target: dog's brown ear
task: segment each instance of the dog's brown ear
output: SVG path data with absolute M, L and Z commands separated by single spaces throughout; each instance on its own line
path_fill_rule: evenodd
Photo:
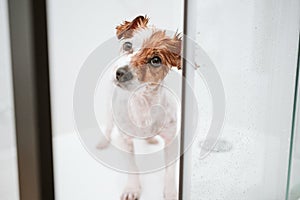
M 146 28 L 149 20 L 150 19 L 146 16 L 137 16 L 132 22 L 126 21 L 123 22 L 123 23 L 116 27 L 116 34 L 118 39 L 124 38 L 128 38 L 132 37 L 134 30 L 138 29 L 139 28 Z
M 181 57 L 182 51 L 182 37 L 180 33 L 175 33 L 174 37 L 173 37 L 168 45 L 169 50 L 173 56 L 172 62 L 172 66 L 177 67 L 179 69 L 181 69 L 182 63 Z

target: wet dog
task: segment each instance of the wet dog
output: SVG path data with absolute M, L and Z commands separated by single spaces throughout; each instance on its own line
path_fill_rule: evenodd
M 113 70 L 112 78 L 114 83 L 117 87 L 117 93 L 114 106 L 118 113 L 118 121 L 111 120 L 107 125 L 105 133 L 108 140 L 101 140 L 97 148 L 104 148 L 108 145 L 113 127 L 116 125 L 123 140 L 123 148 L 132 154 L 130 163 L 132 169 L 137 169 L 134 159 L 134 149 L 133 138 L 140 138 L 144 139 L 149 143 L 157 143 L 155 136 L 159 136 L 164 139 L 165 146 L 169 145 L 174 137 L 178 129 L 178 107 L 163 88 L 163 82 L 169 71 L 173 68 L 181 69 L 181 49 L 182 39 L 180 34 L 167 35 L 167 32 L 148 25 L 149 18 L 145 16 L 139 16 L 131 21 L 126 21 L 116 27 L 116 34 L 119 41 L 121 50 L 119 58 L 112 64 Z M 178 199 L 176 183 L 175 164 L 166 167 L 165 181 L 164 186 L 164 198 L 167 200 L 174 200 Z M 129 174 L 128 181 L 120 200 L 135 200 L 140 198 L 141 188 L 139 177 L 137 174 Z M 170 152 L 165 148 L 165 160 L 170 159 Z M 158 105 L 159 109 L 150 109 L 154 105 Z

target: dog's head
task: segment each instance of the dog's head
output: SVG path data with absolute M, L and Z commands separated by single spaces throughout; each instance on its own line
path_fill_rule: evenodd
M 167 35 L 166 31 L 160 30 L 153 27 L 149 27 L 148 24 L 149 19 L 145 16 L 138 16 L 131 22 L 127 21 L 116 27 L 116 33 L 120 43 L 121 49 L 121 54 L 114 64 L 115 70 L 115 83 L 120 87 L 129 90 L 133 89 L 144 83 L 152 85 L 159 84 L 164 79 L 171 68 L 174 67 L 181 69 L 181 36 L 177 33 L 173 35 Z

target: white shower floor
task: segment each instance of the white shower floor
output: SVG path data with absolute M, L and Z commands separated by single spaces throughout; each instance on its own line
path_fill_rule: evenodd
M 266 151 L 272 151 L 276 156 L 276 149 L 278 142 L 276 139 L 268 138 L 268 143 L 269 149 L 264 148 L 264 142 L 266 138 L 261 134 L 231 129 L 226 129 L 223 138 L 229 141 L 233 145 L 233 149 L 229 152 L 221 153 L 213 153 L 201 161 L 197 158 L 199 154 L 198 141 L 194 144 L 193 153 L 192 194 L 192 200 L 265 200 L 264 196 L 268 191 L 259 184 L 264 182 L 264 174 L 269 166 L 265 166 L 265 159 L 268 159 L 268 163 L 275 163 L 276 157 L 272 158 L 265 158 Z M 61 200 L 103 199 L 108 200 L 115 200 L 119 198 L 126 181 L 126 175 L 107 168 L 100 164 L 89 155 L 81 144 L 76 134 L 72 133 L 59 136 L 53 139 L 54 151 L 54 159 L 55 181 L 56 199 Z M 15 154 L 12 149 L 11 151 L 0 151 L 0 200 L 17 200 L 16 167 Z M 152 174 L 142 175 L 141 179 L 143 190 L 141 200 L 163 200 L 163 170 Z M 283 199 L 277 197 L 271 198 L 272 200 Z M 270 185 L 272 189 L 272 181 Z
M 54 140 L 55 179 L 56 199 L 61 200 L 79 200 L 86 199 L 90 200 L 94 199 L 117 200 L 120 196 L 127 179 L 127 175 L 117 172 L 102 165 L 92 158 L 82 145 L 76 134 L 70 134 L 57 137 Z M 154 173 L 143 175 L 141 177 L 141 182 L 143 190 L 141 200 L 163 200 L 163 171 L 159 171 Z

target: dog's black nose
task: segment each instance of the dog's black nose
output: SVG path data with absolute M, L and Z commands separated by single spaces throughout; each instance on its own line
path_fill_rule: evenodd
M 127 66 L 126 66 L 119 68 L 116 72 L 116 79 L 120 82 L 124 82 L 132 79 L 133 77 L 132 73 L 129 71 L 129 67 Z
M 120 78 L 125 75 L 127 71 L 125 68 L 126 67 L 121 67 L 123 68 L 119 68 L 116 72 L 116 79 L 118 80 L 122 79 Z

